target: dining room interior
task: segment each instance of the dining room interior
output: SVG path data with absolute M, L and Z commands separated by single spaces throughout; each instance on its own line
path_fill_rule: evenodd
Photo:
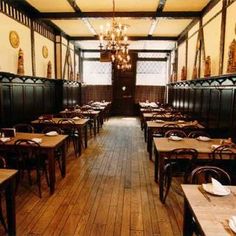
M 193 236 L 205 235 L 210 236 L 236 235 L 236 39 L 236 0 L 105 0 L 101 1 L 85 0 L 0 0 L 0 235 L 28 235 L 95 236 L 100 235 Z

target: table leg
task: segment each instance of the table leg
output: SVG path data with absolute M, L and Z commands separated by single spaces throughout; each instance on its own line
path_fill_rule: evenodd
M 158 182 L 158 173 L 159 159 L 159 153 L 156 149 L 155 147 L 155 153 L 154 168 L 154 178 L 155 182 Z
M 100 126 L 99 128 L 100 124 L 100 118 L 101 120 L 100 116 L 97 116 L 96 120 L 95 120 L 97 123 L 97 133 L 99 133 L 99 132 Z
M 87 123 L 84 127 L 84 138 L 85 144 L 85 148 L 87 148 Z
M 183 228 L 183 236 L 192 236 L 193 232 L 193 226 L 191 210 L 190 209 L 187 201 L 185 197 L 184 202 L 184 211 Z
M 14 187 L 15 179 L 14 177 L 10 179 L 6 187 L 5 195 L 6 199 L 6 204 L 7 216 L 8 234 L 9 235 L 11 236 L 16 235 L 16 221 L 15 204 L 15 191 Z
M 55 189 L 55 164 L 54 149 L 49 149 L 48 152 L 48 161 L 49 177 L 50 193 L 53 194 Z
M 82 136 L 81 127 L 79 127 L 78 130 L 79 135 L 78 142 L 78 149 L 79 157 L 81 155 L 82 151 L 82 146 L 81 148 L 82 140 Z
M 93 126 L 94 130 L 94 136 L 96 136 L 97 128 L 97 126 L 96 117 L 93 118 L 94 128 Z
M 149 159 L 152 160 L 152 135 L 153 137 L 152 133 L 152 129 L 150 128 L 148 128 L 147 131 L 148 135 L 147 146 L 147 150 L 149 153 Z
M 66 143 L 65 141 L 62 145 L 62 177 L 65 177 L 66 173 L 66 150 L 65 152 L 66 148 Z
M 159 155 L 159 159 L 158 157 L 159 161 L 157 169 L 158 168 L 159 179 L 158 177 L 159 183 L 159 197 L 161 202 L 163 202 L 164 194 L 163 195 L 164 187 L 164 181 L 163 183 L 164 179 L 164 157 L 163 155 Z

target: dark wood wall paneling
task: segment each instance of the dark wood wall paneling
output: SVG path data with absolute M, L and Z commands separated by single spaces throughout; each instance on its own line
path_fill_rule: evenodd
M 82 99 L 82 104 L 86 104 L 90 101 L 102 101 L 100 100 L 112 101 L 112 85 L 85 85 L 87 86 L 82 86 L 82 92 L 81 94 L 82 96 L 81 101 Z
M 64 80 L 63 87 L 63 108 L 70 107 L 77 105 L 81 105 L 81 84 L 79 82 L 73 81 Z
M 145 100 L 153 101 L 157 102 L 164 103 L 165 97 L 165 86 L 136 86 L 135 95 L 135 102 L 137 103 L 141 101 L 147 101 Z
M 224 76 L 213 77 L 209 79 L 200 79 L 196 80 L 179 82 L 168 85 L 168 90 L 169 104 L 171 104 L 176 108 L 187 114 L 190 114 L 193 118 L 198 120 L 203 123 L 210 132 L 219 137 L 228 137 L 230 136 L 236 139 L 236 91 L 236 75 L 222 75 Z
M 78 104 L 80 104 L 80 83 L 72 81 L 52 80 L 43 78 L 31 77 L 28 76 L 20 77 L 16 75 L 7 73 L 0 73 L 0 108 L 1 112 L 0 117 L 0 121 L 1 127 L 8 127 L 17 123 L 25 122 L 29 122 L 34 119 L 43 114 L 49 114 L 58 113 L 63 107 Z

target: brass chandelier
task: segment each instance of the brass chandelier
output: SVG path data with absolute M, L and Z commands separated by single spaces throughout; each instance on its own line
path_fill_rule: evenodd
M 129 52 L 128 47 L 129 46 L 128 42 L 128 38 L 126 34 L 127 28 L 129 26 L 123 24 L 115 22 L 115 0 L 113 0 L 113 13 L 112 24 L 107 23 L 106 27 L 100 26 L 100 37 L 99 35 L 100 42 L 99 46 L 101 54 L 102 53 L 107 52 L 110 58 L 111 62 L 115 64 L 118 68 L 116 69 L 127 70 L 131 68 L 131 64 Z

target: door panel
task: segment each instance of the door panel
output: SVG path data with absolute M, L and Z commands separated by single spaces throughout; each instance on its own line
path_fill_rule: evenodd
M 135 114 L 135 95 L 136 73 L 136 62 L 137 58 L 136 54 L 131 54 L 132 66 L 131 70 L 125 71 L 117 70 L 114 66 L 113 71 L 113 100 L 112 111 L 114 115 L 120 115 L 131 116 Z

